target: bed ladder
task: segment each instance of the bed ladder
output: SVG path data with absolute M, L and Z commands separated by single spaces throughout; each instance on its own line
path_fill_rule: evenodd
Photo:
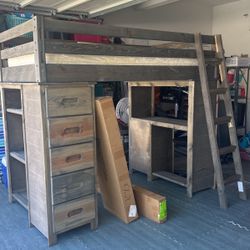
M 234 118 L 229 87 L 227 81 L 226 74 L 226 67 L 221 35 L 216 35 L 215 38 L 216 56 L 218 60 L 221 82 L 221 86 L 215 89 L 210 89 L 208 79 L 202 42 L 200 33 L 195 34 L 195 45 L 197 56 L 201 87 L 208 130 L 213 163 L 214 167 L 215 179 L 219 198 L 220 208 L 228 208 L 228 203 L 225 191 L 225 185 L 230 183 L 237 182 L 239 195 L 240 199 L 246 200 L 247 197 L 244 185 L 244 179 L 242 166 L 240 156 Z M 232 152 L 235 171 L 235 175 L 225 180 L 224 181 L 222 166 L 220 158 L 221 155 L 228 154 Z M 228 124 L 230 143 L 231 145 L 223 148 L 219 148 L 216 133 L 216 126 L 220 124 Z M 212 107 L 211 96 L 212 93 L 220 96 L 224 102 L 226 112 L 226 116 L 214 118 Z

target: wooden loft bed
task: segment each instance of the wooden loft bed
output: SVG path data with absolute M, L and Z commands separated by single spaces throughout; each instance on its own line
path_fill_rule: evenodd
M 28 210 L 30 224 L 36 226 L 48 239 L 50 245 L 56 243 L 58 234 L 79 226 L 90 223 L 93 229 L 98 226 L 95 181 L 96 154 L 95 137 L 94 83 L 102 81 L 130 81 L 131 120 L 135 126 L 130 126 L 131 138 L 151 138 L 151 143 L 139 145 L 140 154 L 135 156 L 143 156 L 146 152 L 149 160 L 145 166 L 135 161 L 135 157 L 130 159 L 132 169 L 147 173 L 149 179 L 159 177 L 186 187 L 188 196 L 191 197 L 193 193 L 214 186 L 214 169 L 215 169 L 221 207 L 226 207 L 223 177 L 220 169 L 218 147 L 214 141 L 216 137 L 214 126 L 221 123 L 224 119 L 215 119 L 217 94 L 228 94 L 228 110 L 230 111 L 229 94 L 226 81 L 222 79 L 225 86 L 209 93 L 209 89 L 216 89 L 218 77 L 218 64 L 222 65 L 223 51 L 221 37 L 204 35 L 106 26 L 59 20 L 46 17 L 36 16 L 30 20 L 9 30 L 0 33 L 0 76 L 6 144 L 8 171 L 8 177 L 19 177 L 10 179 L 9 190 L 9 200 L 19 200 Z M 154 86 L 180 86 L 189 87 L 189 112 L 188 121 L 177 121 L 155 118 L 153 108 Z M 157 41 L 157 46 L 140 46 L 136 45 L 80 43 L 75 41 L 48 39 L 50 32 L 94 35 L 137 39 L 149 41 Z M 164 160 L 172 161 L 174 156 L 170 154 L 173 150 L 171 129 L 188 131 L 187 176 L 181 179 L 173 173 L 173 164 L 163 165 Z M 19 134 L 19 144 L 13 144 L 11 134 Z M 239 156 L 237 170 L 243 183 L 243 179 Z M 231 146 L 219 151 L 223 154 L 232 152 Z M 34 137 L 39 149 L 34 153 Z M 137 145 L 130 141 L 130 148 L 138 149 Z M 162 157 L 158 160 L 155 156 L 159 149 Z M 90 156 L 88 160 L 80 155 L 86 152 Z M 25 34 L 29 34 L 30 40 L 23 39 Z M 12 119 L 18 119 L 18 123 L 8 122 Z M 236 137 L 232 147 L 237 149 Z M 232 138 L 234 133 L 233 126 L 230 127 Z M 76 190 L 71 183 L 78 183 Z M 167 155 L 163 149 L 169 147 Z M 20 189 L 25 196 L 20 197 Z M 22 151 L 21 161 L 18 153 Z M 74 160 L 82 162 L 75 165 Z M 7 49 L 6 45 L 14 45 Z M 142 131 L 138 133 L 138 125 Z M 63 163 L 58 166 L 54 162 Z M 24 168 L 19 168 L 20 162 Z M 17 126 L 12 128 L 12 123 Z M 22 171 L 22 175 L 17 171 Z M 16 132 L 12 133 L 13 128 Z
M 1 81 L 6 82 L 27 82 L 50 83 L 61 82 L 59 83 L 95 81 L 136 81 L 159 80 L 187 80 L 191 79 L 199 81 L 198 66 L 195 49 L 191 48 L 194 44 L 194 34 L 182 33 L 125 28 L 88 24 L 76 22 L 58 20 L 46 17 L 38 16 L 22 24 L 0 34 L 0 43 L 4 44 L 8 42 L 19 38 L 25 34 L 32 32 L 33 36 L 32 41 L 10 48 L 5 48 L 2 45 L 1 56 Z M 100 35 L 111 37 L 130 38 L 148 40 L 154 40 L 163 44 L 162 46 L 147 46 L 104 44 L 88 44 L 71 41 L 46 39 L 47 32 L 77 33 L 81 34 Z M 202 35 L 202 43 L 206 47 L 205 56 L 206 61 L 210 66 L 207 67 L 209 80 L 214 80 L 213 64 L 216 62 L 214 49 L 215 39 L 213 36 Z

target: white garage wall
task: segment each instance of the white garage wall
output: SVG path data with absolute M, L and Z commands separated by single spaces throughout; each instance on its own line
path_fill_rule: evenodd
M 201 4 L 199 0 L 182 0 L 182 1 L 160 7 L 149 10 L 137 10 L 133 7 L 104 16 L 104 20 L 105 24 L 130 27 L 145 28 L 159 30 L 164 30 L 182 32 L 201 32 L 207 34 L 212 34 L 212 7 L 205 4 Z
M 213 34 L 222 34 L 223 38 L 226 55 L 235 55 L 248 54 L 250 57 L 250 0 L 241 0 L 236 2 L 214 7 L 213 12 Z

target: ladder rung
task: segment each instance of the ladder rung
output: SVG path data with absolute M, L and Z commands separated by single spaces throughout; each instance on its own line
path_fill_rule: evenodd
M 212 94 L 219 94 L 217 95 L 221 94 L 225 94 L 227 90 L 227 88 L 218 88 L 214 89 L 211 89 L 210 92 Z
M 221 116 L 223 117 L 219 117 L 215 118 L 215 124 L 219 125 L 220 124 L 225 124 L 230 122 L 232 118 L 233 117 L 227 116 Z
M 227 185 L 233 183 L 234 183 L 240 180 L 240 175 L 233 175 L 229 177 L 224 180 L 224 184 Z
M 221 59 L 219 58 L 205 58 L 205 63 L 210 64 L 217 64 L 221 63 Z
M 232 145 L 230 146 L 224 147 L 219 149 L 219 154 L 222 155 L 228 154 L 234 152 L 236 148 L 236 146 Z

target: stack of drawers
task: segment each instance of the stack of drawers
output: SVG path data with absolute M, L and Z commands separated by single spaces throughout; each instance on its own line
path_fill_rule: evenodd
M 53 227 L 54 233 L 60 233 L 85 223 L 91 222 L 96 217 L 95 176 L 95 155 L 94 132 L 93 93 L 92 87 L 88 86 L 82 86 L 80 87 L 47 87 L 45 90 L 45 100 L 46 106 L 49 150 L 50 164 L 51 190 L 54 222 Z

